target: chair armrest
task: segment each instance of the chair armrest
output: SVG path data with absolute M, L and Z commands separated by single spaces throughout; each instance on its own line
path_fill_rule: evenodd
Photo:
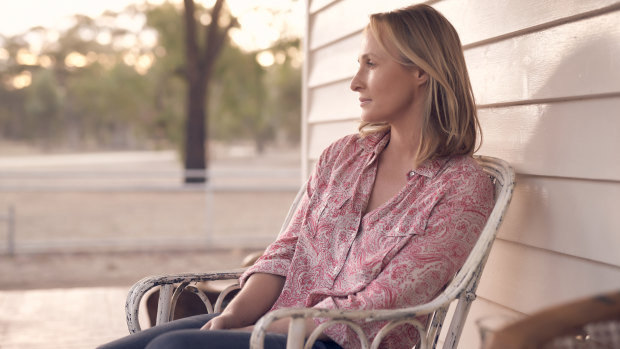
M 221 272 L 197 273 L 191 273 L 167 275 L 159 275 L 146 277 L 136 283 L 130 288 L 126 301 L 126 319 L 129 332 L 132 334 L 141 330 L 139 322 L 139 310 L 141 301 L 145 294 L 155 287 L 160 287 L 160 296 L 158 306 L 158 324 L 169 321 L 169 314 L 174 313 L 173 309 L 176 301 L 181 292 L 188 284 L 207 281 L 238 279 L 245 269 L 236 269 L 231 271 Z M 237 284 L 222 291 L 216 303 L 216 310 L 225 296 L 230 292 L 239 288 Z M 213 312 L 210 302 L 202 292 L 194 289 L 193 292 L 197 293 L 206 305 L 209 310 Z M 174 289 L 178 283 L 180 286 Z
M 291 318 L 287 342 L 287 349 L 296 348 L 311 348 L 315 341 L 325 328 L 337 323 L 345 324 L 356 332 L 362 344 L 362 349 L 371 348 L 378 348 L 381 341 L 393 328 L 406 323 L 413 325 L 419 333 L 421 349 L 427 349 L 428 345 L 425 334 L 426 330 L 424 324 L 417 320 L 417 317 L 430 314 L 436 310 L 448 305 L 451 300 L 437 300 L 410 308 L 370 310 L 349 310 L 306 308 L 292 308 L 280 309 L 267 313 L 257 322 L 251 336 L 251 349 L 262 349 L 267 328 L 274 321 L 285 318 Z M 361 322 L 388 321 L 370 344 L 368 338 L 361 328 L 355 321 Z M 305 322 L 306 318 L 326 318 L 331 319 L 320 325 L 309 335 L 305 346 L 303 346 L 305 335 Z

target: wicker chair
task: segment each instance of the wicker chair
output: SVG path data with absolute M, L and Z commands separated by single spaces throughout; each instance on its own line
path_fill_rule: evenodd
M 491 157 L 479 156 L 475 157 L 488 175 L 492 178 L 495 188 L 495 205 L 477 242 L 464 264 L 441 293 L 428 303 L 401 309 L 355 311 L 351 310 L 301 309 L 281 309 L 265 314 L 256 324 L 251 337 L 251 348 L 262 348 L 267 327 L 274 321 L 283 318 L 291 318 L 288 336 L 287 348 L 303 348 L 310 348 L 323 329 L 335 323 L 344 323 L 351 327 L 359 336 L 363 348 L 378 348 L 381 341 L 391 329 L 405 323 L 413 324 L 420 334 L 420 342 L 416 348 L 435 348 L 449 307 L 453 300 L 457 302 L 450 324 L 443 348 L 456 348 L 471 304 L 476 298 L 475 292 L 498 229 L 511 199 L 515 183 L 514 170 L 503 160 Z M 213 305 L 202 291 L 191 284 L 207 281 L 237 279 L 244 270 L 237 270 L 228 272 L 216 273 L 171 275 L 147 277 L 135 284 L 130 290 L 127 298 L 126 309 L 127 322 L 130 334 L 141 330 L 138 320 L 138 314 L 142 297 L 153 288 L 159 287 L 160 292 L 156 325 L 172 320 L 175 304 L 182 291 L 187 290 L 196 294 L 202 299 L 209 313 L 221 311 L 225 296 L 239 288 L 238 284 L 233 284 L 222 291 Z M 387 323 L 371 343 L 355 321 L 381 321 Z M 330 318 L 306 338 L 304 323 L 308 317 Z M 283 227 L 287 225 L 304 191 L 303 187 L 298 194 L 285 220 Z M 426 327 L 415 318 L 428 314 L 432 315 Z

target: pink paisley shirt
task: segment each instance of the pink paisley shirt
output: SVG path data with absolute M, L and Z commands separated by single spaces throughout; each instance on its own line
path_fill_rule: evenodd
M 309 180 L 306 193 L 286 230 L 267 249 L 262 257 L 242 275 L 240 281 L 242 285 L 252 273 L 270 273 L 287 277 L 283 289 L 272 310 L 287 307 L 310 307 L 332 309 L 378 309 L 399 308 L 425 303 L 437 294 L 461 266 L 474 244 L 493 206 L 493 187 L 489 178 L 471 157 L 457 156 L 427 161 L 420 165 L 409 178 L 407 185 L 383 205 L 368 213 L 364 214 L 375 179 L 379 155 L 389 141 L 390 132 L 373 134 L 363 138 L 357 135 L 346 136 L 332 144 L 323 152 L 314 171 Z M 381 348 L 412 348 L 417 341 L 417 334 L 411 325 L 403 325 L 392 331 L 381 343 Z M 359 348 L 360 344 L 354 332 L 346 325 L 334 325 L 325 330 L 325 334 L 345 348 Z M 359 323 L 372 342 L 384 322 Z M 317 324 L 327 320 L 316 319 Z

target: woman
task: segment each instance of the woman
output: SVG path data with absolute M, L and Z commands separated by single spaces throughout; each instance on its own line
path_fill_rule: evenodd
M 362 111 L 360 133 L 339 139 L 325 150 L 308 182 L 307 190 L 289 226 L 241 278 L 242 290 L 220 316 L 202 316 L 178 321 L 122 339 L 132 345 L 109 347 L 154 348 L 218 348 L 247 347 L 252 325 L 268 311 L 286 307 L 311 307 L 333 309 L 379 309 L 407 307 L 428 301 L 441 290 L 462 264 L 473 246 L 492 208 L 493 187 L 489 179 L 472 158 L 479 126 L 472 92 L 458 35 L 446 19 L 431 7 L 420 5 L 385 13 L 373 14 L 364 33 L 359 60 L 359 69 L 351 83 L 351 90 L 358 92 Z M 354 333 L 345 325 L 336 325 L 326 329 L 314 348 L 356 348 L 360 345 Z M 383 348 L 412 348 L 418 336 L 412 326 L 404 325 L 392 331 L 382 343 Z M 266 348 L 285 348 L 288 319 L 273 322 L 266 340 Z M 360 323 L 372 341 L 383 323 Z M 325 319 L 307 319 L 306 329 L 308 334 Z

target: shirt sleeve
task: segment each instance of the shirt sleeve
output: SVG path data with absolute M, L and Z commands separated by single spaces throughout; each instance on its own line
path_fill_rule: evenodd
M 493 203 L 493 187 L 488 177 L 483 174 L 476 176 L 469 176 L 465 183 L 461 182 L 446 190 L 431 211 L 423 234 L 402 237 L 408 240 L 401 249 L 385 266 L 378 276 L 363 289 L 356 293 L 343 296 L 327 296 L 314 306 L 315 308 L 360 310 L 369 309 L 390 309 L 407 307 L 425 303 L 437 295 L 463 264 L 474 245 L 492 209 Z M 417 332 L 411 325 L 403 325 L 391 331 L 383 341 L 381 347 L 391 348 L 398 347 L 407 347 L 403 341 L 412 341 L 406 345 L 411 348 L 417 341 Z M 339 324 L 328 327 L 324 333 L 342 346 L 349 348 L 358 348 L 357 335 L 346 325 Z M 371 342 L 386 322 L 360 322 L 358 323 Z M 318 318 L 314 320 L 317 325 L 328 320 Z M 419 320 L 426 321 L 426 316 Z
M 303 221 L 309 206 L 311 197 L 319 184 L 320 176 L 329 148 L 322 154 L 307 182 L 305 191 L 297 206 L 293 216 L 290 221 L 288 226 L 277 238 L 274 242 L 269 245 L 261 257 L 241 275 L 239 281 L 241 288 L 250 276 L 255 273 L 266 273 L 278 275 L 286 277 L 294 255 L 299 232 L 302 227 Z
M 313 177 L 310 177 L 306 190 L 299 202 L 295 212 L 288 226 L 277 238 L 274 242 L 269 245 L 261 257 L 250 267 L 242 274 L 239 280 L 241 288 L 250 276 L 255 273 L 266 273 L 278 275 L 286 277 L 294 254 L 297 241 L 298 232 L 301 226 L 304 214 L 308 205 L 310 196 L 311 184 Z

